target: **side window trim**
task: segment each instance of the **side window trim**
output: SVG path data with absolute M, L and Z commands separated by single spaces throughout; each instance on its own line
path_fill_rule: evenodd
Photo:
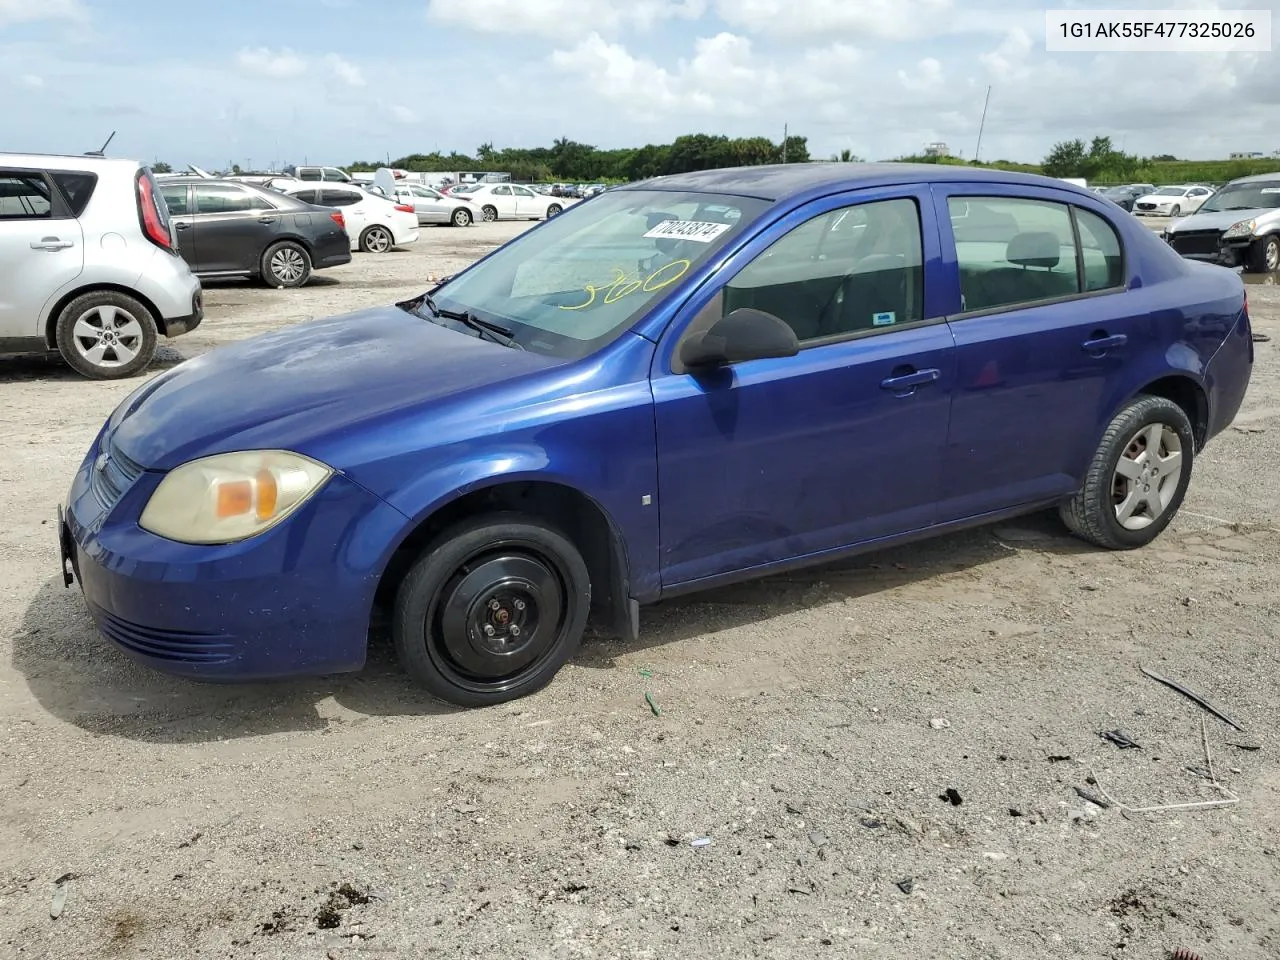
M 945 323 L 949 318 L 939 309 L 936 294 L 931 295 L 941 258 L 941 241 L 929 184 L 909 186 L 897 185 L 857 189 L 811 201 L 803 206 L 787 212 L 762 228 L 746 234 L 732 251 L 725 251 L 721 271 L 704 278 L 673 311 L 673 318 L 660 340 L 660 350 L 655 354 L 653 370 L 655 375 L 687 375 L 678 359 L 680 346 L 689 337 L 703 331 L 720 316 L 725 288 L 774 244 L 806 223 L 845 208 L 895 200 L 909 200 L 915 205 L 919 222 L 921 250 L 921 320 L 819 337 L 800 342 L 801 355 L 811 349 Z
M 980 185 L 953 182 L 934 184 L 935 219 L 944 251 L 955 274 L 958 309 L 946 317 L 947 321 L 959 321 L 1117 294 L 1128 290 L 1128 261 L 1122 233 L 1102 213 L 1078 202 L 1076 197 L 1055 196 L 1050 188 L 1028 188 L 1015 192 L 998 192 L 1009 185 L 995 184 L 996 192 L 982 191 Z M 983 197 L 1012 200 L 1022 199 L 1062 205 L 1068 208 L 1076 243 L 1077 272 L 1079 292 L 1065 295 L 974 310 L 965 310 L 959 284 L 958 256 L 954 234 L 951 229 L 948 202 L 952 199 L 964 200 Z M 1119 284 L 1096 290 L 1085 290 L 1084 277 L 1080 274 L 1083 252 L 1079 237 L 1076 210 L 1082 210 L 1101 219 L 1115 236 L 1120 249 L 1121 265 Z

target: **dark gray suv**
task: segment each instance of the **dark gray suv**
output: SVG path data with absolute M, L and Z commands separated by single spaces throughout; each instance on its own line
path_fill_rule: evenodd
M 305 283 L 313 271 L 351 262 L 350 241 L 342 213 L 242 182 L 192 176 L 161 179 L 160 186 L 178 237 L 179 252 L 200 278 L 256 277 L 274 287 L 297 287 Z

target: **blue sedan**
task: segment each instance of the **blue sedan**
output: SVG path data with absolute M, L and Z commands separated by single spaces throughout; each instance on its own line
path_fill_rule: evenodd
M 402 303 L 305 324 L 226 347 L 157 376 L 125 400 L 100 431 L 73 480 L 60 525 L 65 580 L 78 583 L 102 634 L 147 665 L 191 678 L 231 681 L 360 670 L 375 605 L 389 607 L 395 648 L 405 669 L 435 696 L 460 705 L 496 704 L 541 689 L 576 651 L 589 617 L 628 638 L 638 633 L 640 604 L 1054 506 L 1071 532 L 1105 549 L 1139 549 L 1161 534 L 1182 504 L 1197 455 L 1238 413 L 1254 355 L 1244 287 L 1235 272 L 1185 260 L 1109 201 L 1057 180 L 953 166 L 799 164 L 672 175 L 609 191 L 534 228 L 428 292 Z

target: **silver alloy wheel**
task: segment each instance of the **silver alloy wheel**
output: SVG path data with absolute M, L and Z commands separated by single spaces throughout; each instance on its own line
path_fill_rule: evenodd
M 289 247 L 285 247 L 276 251 L 271 257 L 269 262 L 273 276 L 282 284 L 297 283 L 305 273 L 305 264 L 302 254 L 296 249 Z
M 1275 271 L 1280 269 L 1280 237 L 1272 237 L 1268 239 L 1265 251 L 1265 266 L 1268 271 Z
M 485 206 L 482 211 L 483 220 L 486 222 L 493 222 L 497 220 L 497 212 L 495 208 L 491 206 Z
M 1183 469 L 1182 445 L 1178 433 L 1171 425 L 1154 423 L 1143 427 L 1131 438 L 1118 462 L 1113 476 L 1112 493 L 1116 519 L 1126 530 L 1141 530 L 1153 523 L 1163 514 L 1177 493 Z
M 365 236 L 365 242 L 368 252 L 377 253 L 386 253 L 393 245 L 393 238 L 385 228 L 375 226 L 368 231 Z
M 79 317 L 72 328 L 73 340 L 77 352 L 89 363 L 99 368 L 114 368 L 124 366 L 136 359 L 142 347 L 144 337 L 142 325 L 130 312 L 115 305 L 106 304 L 91 308 Z
M 463 227 L 469 225 L 472 219 L 470 212 L 464 208 L 458 208 L 453 212 L 452 221 L 455 226 Z

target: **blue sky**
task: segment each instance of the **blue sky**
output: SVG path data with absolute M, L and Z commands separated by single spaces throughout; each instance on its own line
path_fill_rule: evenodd
M 1133 152 L 1216 158 L 1232 150 L 1280 150 L 1280 56 L 1273 54 L 1049 54 L 1044 51 L 1044 4 L 996 0 L 741 0 L 219 0 L 215 3 L 175 4 L 141 0 L 0 0 L 0 88 L 6 95 L 0 150 L 75 152 L 94 149 L 115 129 L 111 154 L 211 166 L 374 159 L 436 149 L 472 152 L 479 144 L 544 145 L 560 135 L 604 147 L 660 142 L 689 131 L 781 137 L 783 126 L 810 139 L 811 152 L 822 157 L 846 147 L 873 160 L 915 151 L 936 139 L 971 157 L 986 87 L 994 87 L 981 155 L 1038 161 L 1056 140 L 1106 133 Z M 1162 7 L 1270 9 L 1280 25 L 1280 0 L 1217 3 L 1163 0 Z

